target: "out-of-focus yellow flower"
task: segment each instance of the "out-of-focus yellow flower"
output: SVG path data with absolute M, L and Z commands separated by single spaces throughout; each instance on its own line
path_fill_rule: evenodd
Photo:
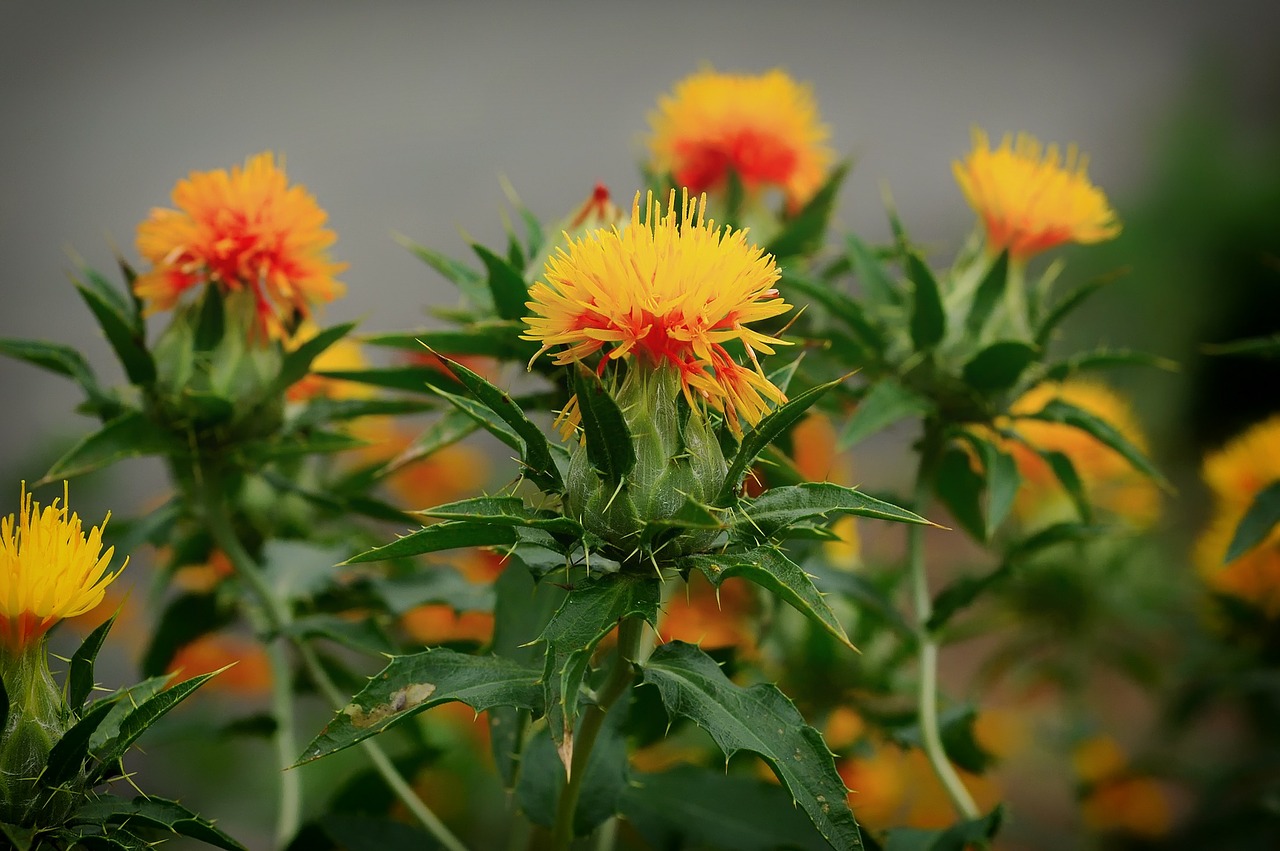
M 988 249 L 995 254 L 1008 248 L 1012 258 L 1020 260 L 1067 242 L 1087 244 L 1111 239 L 1120 232 L 1120 225 L 1103 192 L 1091 183 L 1086 176 L 1087 157 L 1080 156 L 1074 145 L 1068 147 L 1064 163 L 1056 144 L 1043 151 L 1040 142 L 1026 134 L 1018 134 L 1016 141 L 1006 134 L 999 147 L 993 150 L 984 131 L 973 129 L 973 149 L 964 161 L 952 163 L 954 174 L 964 194 L 985 225 Z
M 33 644 L 57 621 L 87 613 L 102 601 L 106 588 L 120 572 L 107 573 L 114 547 L 102 552 L 102 532 L 111 516 L 109 512 L 100 526 L 94 526 L 85 535 L 79 516 L 68 508 L 66 483 L 61 503 L 56 499 L 42 510 L 25 489 L 25 481 L 21 488 L 19 513 L 0 520 L 0 635 L 10 648 L 18 650 Z
M 137 230 L 137 249 L 154 268 L 135 279 L 134 288 L 149 314 L 173 308 L 185 291 L 203 285 L 213 285 L 228 293 L 247 291 L 253 294 L 258 332 L 266 339 L 284 339 L 296 313 L 304 318 L 310 316 L 314 305 L 332 300 L 342 294 L 344 287 L 335 278 L 347 265 L 331 261 L 327 252 L 337 237 L 324 226 L 326 214 L 302 185 L 289 186 L 284 170 L 276 166 L 272 153 L 261 153 L 228 171 L 193 172 L 173 188 L 172 200 L 177 209 L 155 208 Z
M 186 679 L 227 668 L 204 688 L 226 693 L 246 696 L 267 694 L 271 686 L 271 669 L 265 650 L 260 643 L 247 638 L 226 633 L 208 633 L 180 647 L 168 665 L 168 671 Z
M 398 504 L 412 510 L 427 508 L 479 494 L 488 479 L 490 464 L 487 454 L 479 448 L 463 443 L 447 445 L 425 457 L 407 463 L 386 477 L 385 484 Z M 359 420 L 351 433 L 369 444 L 359 449 L 363 463 L 373 464 L 395 459 L 412 446 L 414 434 L 385 417 L 370 417 Z
M 890 743 L 868 743 L 869 750 L 837 762 L 837 769 L 850 791 L 848 800 L 862 825 L 869 830 L 878 831 L 893 827 L 909 827 L 927 829 L 942 829 L 954 823 L 955 810 L 924 753 L 914 749 L 906 751 Z M 981 809 L 987 811 L 1001 799 L 1000 789 L 992 778 L 959 771 L 960 778 Z
M 768 380 L 756 359 L 758 353 L 771 354 L 785 342 L 747 327 L 750 323 L 774 317 L 791 309 L 774 287 L 781 275 L 772 256 L 746 242 L 745 231 L 717 230 L 713 221 L 704 220 L 705 198 L 684 201 L 679 212 L 673 190 L 665 213 L 650 193 L 642 221 L 637 193 L 627 229 L 596 230 L 549 260 L 543 280 L 530 288 L 528 331 L 520 337 L 541 344 L 538 354 L 563 345 L 554 362 L 561 366 L 581 361 L 600 351 L 611 361 L 629 357 L 643 369 L 675 369 L 687 402 L 694 407 L 703 403 L 722 413 L 732 429 L 740 430 L 739 419 L 753 425 L 768 411 L 768 404 L 785 402 L 785 396 Z M 736 363 L 725 344 L 740 343 L 753 363 L 748 367 Z M 577 408 L 572 403 L 565 411 L 570 420 Z
M 650 115 L 652 134 L 649 140 L 652 170 L 660 174 L 670 173 L 676 184 L 696 193 L 723 190 L 730 168 L 737 174 L 748 193 L 770 188 L 781 188 L 792 211 L 806 203 L 822 184 L 835 156 L 827 143 L 829 131 L 821 122 L 811 88 L 777 69 L 758 75 L 723 74 L 707 68 L 679 81 L 671 93 L 660 97 L 657 110 Z
M 1258 544 L 1230 563 L 1223 563 L 1239 523 L 1259 492 L 1280 480 L 1280 416 L 1274 416 L 1253 426 L 1205 459 L 1202 474 L 1214 497 L 1214 516 L 1196 544 L 1195 559 L 1201 577 L 1214 591 L 1239 598 L 1256 606 L 1272 618 L 1280 617 L 1280 526 L 1275 528 Z
M 836 429 L 830 418 L 823 413 L 812 413 L 798 424 L 792 431 L 792 455 L 798 471 L 809 481 L 825 481 L 846 486 L 854 485 L 852 457 L 848 454 L 839 452 L 837 446 L 838 437 Z M 825 542 L 822 547 L 827 560 L 836 567 L 855 568 L 861 563 L 861 542 L 856 518 L 850 514 L 835 520 L 830 529 L 840 540 Z
M 1081 815 L 1087 829 L 1095 833 L 1124 833 L 1149 839 L 1158 838 L 1168 833 L 1172 822 L 1171 808 L 1165 788 L 1153 778 L 1133 773 L 1129 769 L 1127 756 L 1115 740 L 1107 736 L 1097 736 L 1082 742 L 1073 753 L 1072 761 L 1077 775 L 1082 782 Z
M 1039 384 L 1014 402 L 1010 409 L 1011 419 L 1001 424 L 1017 432 L 1027 443 L 1043 451 L 1061 452 L 1072 462 L 1091 504 L 1129 521 L 1138 528 L 1145 528 L 1156 520 L 1159 510 L 1159 495 L 1156 485 L 1116 452 L 1087 433 L 1070 425 L 1027 419 L 1027 415 L 1037 413 L 1049 402 L 1056 399 L 1069 403 L 1104 420 L 1144 453 L 1147 449 L 1146 438 L 1127 403 L 1105 385 L 1079 380 Z M 1014 510 L 1025 523 L 1047 518 L 1054 520 L 1071 513 L 1071 502 L 1049 464 L 1022 442 L 1010 440 L 1003 445 L 1015 458 L 1022 481 Z
M 676 593 L 667 604 L 657 630 L 664 641 L 678 640 L 699 645 L 705 650 L 735 647 L 741 652 L 751 655 L 756 649 L 754 617 L 756 613 L 756 601 L 749 584 L 744 580 L 733 578 L 727 580 L 717 589 L 697 571 L 690 573 L 684 594 Z
M 288 388 L 286 394 L 288 401 L 300 402 L 318 398 L 339 400 L 346 399 L 368 399 L 376 395 L 376 389 L 370 385 L 359 382 L 330 378 L 317 374 L 326 371 L 350 371 L 366 369 L 369 365 L 359 344 L 349 337 L 343 337 L 324 350 L 312 361 L 311 370 L 308 374 Z M 308 320 L 302 323 L 287 344 L 287 348 L 295 349 L 315 336 L 321 329 L 313 322 Z

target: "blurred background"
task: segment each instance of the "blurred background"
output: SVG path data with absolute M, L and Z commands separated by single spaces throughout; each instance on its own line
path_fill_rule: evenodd
M 705 64 L 726 71 L 760 72 L 778 66 L 811 83 L 835 147 L 856 161 L 837 210 L 838 224 L 876 242 L 887 237 L 880 190 L 887 185 L 912 233 L 945 264 L 972 227 L 972 214 L 952 178 L 950 164 L 968 150 L 972 125 L 997 137 L 1024 129 L 1046 142 L 1077 143 L 1090 157 L 1090 177 L 1108 193 L 1126 229 L 1120 240 L 1067 256 L 1072 279 L 1123 265 L 1131 272 L 1095 300 L 1067 330 L 1066 347 L 1107 342 L 1164 354 L 1183 365 L 1178 374 L 1116 373 L 1113 382 L 1132 396 L 1160 461 L 1181 491 L 1165 522 L 1176 550 L 1182 524 L 1201 510 L 1196 466 L 1204 450 L 1280 406 L 1278 362 L 1204 358 L 1199 344 L 1280 332 L 1280 8 L 1276 2 L 874 3 L 833 2 L 457 3 L 131 2 L 106 4 L 0 2 L 0 335 L 73 343 L 114 383 L 109 351 L 66 276 L 76 257 L 111 271 L 114 250 L 135 261 L 134 228 L 189 171 L 229 167 L 264 149 L 285 157 L 290 181 L 304 184 L 329 213 L 349 295 L 327 309 L 326 322 L 359 318 L 365 331 L 404 330 L 427 323 L 425 307 L 453 301 L 450 286 L 394 242 L 396 232 L 457 257 L 467 257 L 467 241 L 501 241 L 504 178 L 543 222 L 565 216 L 602 180 L 624 204 L 639 185 L 648 113 L 676 81 Z M 79 397 L 74 386 L 16 362 L 0 359 L 0 385 L 13 408 L 0 421 L 0 488 L 39 477 L 59 452 L 93 425 L 71 412 Z M 87 516 L 136 513 L 163 487 L 159 466 L 135 462 L 77 485 L 74 503 Z M 860 484 L 883 489 L 907 481 L 899 433 L 868 444 L 856 460 Z M 206 766 L 230 783 L 241 775 L 225 762 Z

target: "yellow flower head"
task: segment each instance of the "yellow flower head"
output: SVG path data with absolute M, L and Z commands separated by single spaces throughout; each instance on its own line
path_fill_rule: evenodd
M 671 174 L 677 184 L 695 193 L 723 189 L 729 168 L 735 171 L 748 191 L 774 187 L 781 189 L 793 211 L 807 202 L 821 185 L 835 155 L 826 143 L 830 131 L 818 120 L 818 110 L 810 88 L 777 69 L 758 76 L 723 74 L 707 68 L 680 81 L 671 93 L 659 98 L 658 109 L 649 116 L 652 132 L 649 143 L 654 171 Z
M 1109 424 L 1141 451 L 1146 451 L 1146 437 L 1126 401 L 1103 384 L 1079 380 L 1070 380 L 1059 383 L 1042 383 L 1021 396 L 1010 406 L 1011 428 L 1036 450 L 1062 452 L 1072 463 L 1091 503 L 1129 521 L 1141 529 L 1150 525 L 1159 513 L 1159 496 L 1157 486 L 1116 452 L 1087 433 L 1072 426 L 1022 418 L 1040 411 L 1050 400 L 1059 399 L 1094 415 Z M 1023 480 L 1014 508 L 1024 520 L 1052 513 L 1057 509 L 1070 507 L 1067 496 L 1047 462 L 1024 443 L 1011 441 L 1005 446 L 1013 455 Z
M 1272 618 L 1280 617 L 1280 528 L 1275 529 L 1256 546 L 1228 564 L 1223 563 L 1237 526 L 1258 493 L 1280 479 L 1280 414 L 1253 426 L 1218 451 L 1209 455 L 1204 462 L 1203 475 L 1213 494 L 1216 514 L 1197 543 L 1195 557 L 1200 574 L 1209 586 L 1218 592 L 1240 598 L 1257 606 Z
M 227 293 L 249 290 L 254 299 L 258 332 L 265 338 L 282 339 L 295 311 L 306 318 L 314 304 L 330 301 L 344 293 L 344 286 L 333 278 L 347 266 L 330 260 L 327 251 L 337 237 L 324 226 L 326 214 L 302 185 L 289 186 L 284 170 L 276 167 L 271 153 L 261 153 L 228 171 L 193 172 L 173 188 L 172 200 L 177 209 L 153 209 L 148 219 L 139 225 L 136 243 L 140 254 L 153 265 L 152 270 L 139 276 L 134 284 L 136 294 L 147 303 L 148 314 L 173 308 L 185 291 L 204 284 L 216 285 Z
M 11 648 L 22 648 L 37 640 L 58 620 L 83 614 L 97 606 L 103 599 L 106 586 L 120 573 L 106 574 L 114 547 L 102 553 L 102 532 L 110 516 L 84 536 L 79 516 L 68 511 L 65 488 L 61 507 L 57 499 L 43 510 L 26 491 L 24 482 L 21 492 L 19 514 L 0 519 L 0 638 Z
M 998 148 L 992 150 L 985 132 L 973 129 L 974 147 L 965 161 L 952 163 L 954 174 L 969 203 L 980 216 L 987 231 L 988 247 L 996 253 L 1007 248 L 1014 259 L 1022 259 L 1067 242 L 1093 243 L 1115 238 L 1121 227 L 1103 192 L 1091 183 L 1086 176 L 1087 157 L 1080 156 L 1074 145 L 1068 147 L 1064 163 L 1055 144 L 1042 153 L 1041 143 L 1029 135 L 1019 133 L 1016 142 L 1006 135 Z
M 705 196 L 691 202 L 687 195 L 678 211 L 673 190 L 665 216 L 650 192 L 642 221 L 637 192 L 628 228 L 595 231 L 571 243 L 548 261 L 543 278 L 530 289 L 528 331 L 521 338 L 542 344 L 538 354 L 563 345 L 554 362 L 562 366 L 603 352 L 607 361 L 629 358 L 643 368 L 677 370 L 685 398 L 692 406 L 697 400 L 722 413 L 732 429 L 740 429 L 739 419 L 754 425 L 768 411 L 768 404 L 785 402 L 785 396 L 767 379 L 756 358 L 757 353 L 771 354 L 783 341 L 748 328 L 748 324 L 780 315 L 791 309 L 774 287 L 781 275 L 772 256 L 747 242 L 745 231 L 716 230 L 713 221 L 704 220 Z M 725 345 L 734 341 L 742 345 L 752 363 L 750 367 L 735 362 Z

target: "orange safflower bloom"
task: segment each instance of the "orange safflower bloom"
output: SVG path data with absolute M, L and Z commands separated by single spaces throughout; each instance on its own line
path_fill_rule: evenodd
M 59 620 L 84 614 L 101 604 L 106 588 L 118 575 L 128 560 L 114 573 L 107 572 L 115 547 L 102 551 L 102 535 L 111 514 L 84 534 L 79 516 L 68 508 L 66 483 L 63 496 L 42 509 L 26 490 L 24 481 L 21 488 L 19 512 L 0 519 L 0 640 L 16 651 L 32 646 Z
M 653 170 L 660 174 L 671 173 L 676 184 L 696 193 L 722 190 L 731 168 L 749 193 L 772 187 L 781 188 L 792 211 L 806 203 L 822 184 L 835 155 L 827 144 L 829 129 L 820 122 L 812 90 L 778 69 L 759 75 L 724 74 L 707 68 L 680 81 L 671 93 L 660 97 L 657 110 L 650 115 L 652 134 L 649 141 Z
M 663 641 L 677 640 L 700 645 L 704 651 L 734 647 L 747 654 L 753 654 L 756 649 L 754 616 L 756 612 L 756 601 L 749 584 L 744 580 L 733 578 L 727 580 L 717 589 L 699 573 L 691 572 L 683 594 L 676 592 L 666 605 L 657 630 Z
M 206 688 L 238 695 L 264 695 L 270 688 L 272 680 L 270 665 L 266 652 L 260 643 L 240 636 L 223 633 L 208 633 L 180 647 L 168 665 L 168 671 L 187 679 L 231 666 L 210 681 Z
M 1275 527 L 1261 542 L 1232 562 L 1224 564 L 1224 560 L 1239 523 L 1259 493 L 1280 479 L 1280 414 L 1253 426 L 1205 459 L 1202 476 L 1214 496 L 1215 512 L 1212 520 L 1197 542 L 1194 558 L 1201 577 L 1215 591 L 1250 602 L 1272 618 L 1280 617 L 1280 526 Z
M 530 288 L 528 330 L 521 338 L 542 344 L 537 356 L 557 346 L 565 347 L 554 357 L 557 366 L 581 361 L 599 352 L 608 360 L 629 359 L 644 369 L 676 369 L 686 401 L 694 408 L 704 404 L 723 414 L 731 429 L 741 430 L 740 420 L 754 425 L 769 410 L 769 404 L 785 402 L 785 396 L 770 382 L 757 362 L 757 353 L 771 354 L 785 342 L 747 327 L 750 323 L 774 317 L 791 309 L 774 287 L 781 275 L 772 256 L 746 242 L 745 231 L 716 230 L 713 220 L 704 220 L 705 196 L 692 201 L 686 196 L 678 213 L 673 189 L 665 216 L 650 192 L 642 221 L 637 192 L 628 228 L 592 231 L 552 257 L 545 269 L 544 280 Z M 735 341 L 744 346 L 752 366 L 738 365 L 724 344 Z M 576 406 L 571 403 L 562 416 L 572 419 Z
M 333 300 L 345 290 L 335 278 L 347 265 L 330 261 L 327 250 L 337 237 L 324 226 L 326 214 L 302 185 L 289 186 L 284 170 L 276 167 L 272 153 L 261 153 L 228 171 L 193 172 L 173 188 L 172 200 L 177 209 L 156 208 L 138 228 L 136 243 L 140 254 L 154 266 L 135 280 L 134 291 L 146 304 L 147 314 L 173 308 L 185 291 L 201 285 L 216 285 L 226 293 L 247 291 L 253 295 L 257 330 L 263 339 L 284 339 L 295 312 L 303 317 L 310 316 L 313 305 Z
M 954 175 L 972 208 L 978 213 L 987 232 L 987 247 L 993 254 L 1008 249 L 1012 258 L 1018 261 L 1067 242 L 1093 243 L 1115 238 L 1121 227 L 1103 192 L 1091 183 L 1086 176 L 1087 157 L 1080 156 L 1074 145 L 1068 147 L 1064 163 L 1055 144 L 1042 153 L 1041 143 L 1027 134 L 1018 134 L 1016 142 L 1006 135 L 997 149 L 991 149 L 987 135 L 976 127 L 973 131 L 974 148 L 965 160 L 952 163 Z
M 1026 443 L 1010 440 L 1002 444 L 1014 457 L 1023 480 L 1015 504 L 1016 513 L 1025 522 L 1071 510 L 1067 495 L 1050 466 L 1032 448 L 1063 453 L 1072 462 L 1091 504 L 1128 520 L 1141 529 L 1149 526 L 1159 514 L 1159 496 L 1157 486 L 1116 452 L 1087 433 L 1069 425 L 1026 419 L 1026 415 L 1038 412 L 1051 400 L 1060 399 L 1096 416 L 1111 425 L 1141 451 L 1147 451 L 1146 437 L 1127 403 L 1104 384 L 1070 379 L 1060 383 L 1042 383 L 1021 396 L 1010 407 L 1011 421 L 1004 424 L 1020 435 Z
M 494 623 L 493 613 L 470 611 L 460 613 L 447 604 L 428 604 L 411 609 L 401 617 L 401 625 L 412 640 L 425 646 L 433 646 L 449 642 L 470 641 L 486 645 L 492 638 Z

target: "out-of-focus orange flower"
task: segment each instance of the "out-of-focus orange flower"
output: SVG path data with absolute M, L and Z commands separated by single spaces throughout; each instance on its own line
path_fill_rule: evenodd
M 727 579 L 717 590 L 698 572 L 692 571 L 684 594 L 677 592 L 667 604 L 657 630 L 664 641 L 678 640 L 699 645 L 705 650 L 735 647 L 745 654 L 753 654 L 756 649 L 754 620 L 756 601 L 749 584 L 738 578 Z
M 196 592 L 207 592 L 212 590 L 226 578 L 234 575 L 235 569 L 229 558 L 220 550 L 214 549 L 209 552 L 207 560 L 202 564 L 181 565 L 174 574 L 174 581 L 177 586 L 185 590 Z
M 848 707 L 838 706 L 830 712 L 823 729 L 823 739 L 833 751 L 840 751 L 844 750 L 866 735 L 867 729 L 865 721 L 858 713 Z
M 272 679 L 270 665 L 265 651 L 260 643 L 240 636 L 226 633 L 208 633 L 181 647 L 169 663 L 168 671 L 186 679 L 219 670 L 228 665 L 233 665 L 212 679 L 204 688 L 239 695 L 264 695 L 270 688 Z
M 500 576 L 507 566 L 508 557 L 488 549 L 478 548 L 470 548 L 450 555 L 447 563 L 451 564 L 470 582 L 476 584 L 491 584 Z
M 902 750 L 892 745 L 881 745 L 867 754 L 837 761 L 837 770 L 849 790 L 848 801 L 860 824 L 866 829 L 877 831 L 899 825 L 903 807 L 912 788 L 908 762 Z
M 398 504 L 412 510 L 432 507 L 478 494 L 487 482 L 490 465 L 488 456 L 481 450 L 468 444 L 460 443 L 446 446 L 423 458 L 406 464 L 385 478 L 385 484 Z M 411 446 L 415 435 L 386 417 L 371 417 L 362 419 L 354 433 L 369 445 L 359 450 L 365 463 L 385 462 L 397 458 Z
M 960 187 L 986 228 L 988 249 L 995 254 L 1007 249 L 1016 261 L 1068 242 L 1091 243 L 1112 239 L 1121 228 L 1103 192 L 1091 183 L 1086 176 L 1087 157 L 1079 156 L 1075 146 L 1068 147 L 1064 163 L 1055 144 L 1042 153 L 1041 143 L 1029 135 L 1005 136 L 999 147 L 992 150 L 985 132 L 973 129 L 974 148 L 964 162 L 953 162 L 953 171 Z
M 852 486 L 854 481 L 852 457 L 847 453 L 840 453 L 837 448 L 838 432 L 829 417 L 820 413 L 812 413 L 798 424 L 792 432 L 793 459 L 799 472 L 809 481 L 826 481 L 845 486 Z M 835 520 L 830 529 L 840 540 L 824 542 L 823 549 L 828 561 L 835 567 L 856 568 L 861 562 L 861 542 L 856 518 L 850 514 Z
M 405 613 L 401 619 L 401 625 L 412 640 L 425 646 L 433 646 L 450 642 L 471 641 L 486 645 L 492 638 L 494 622 L 492 612 L 457 612 L 447 604 L 430 604 L 417 607 Z
M 376 389 L 368 384 L 325 377 L 317 373 L 325 371 L 354 370 L 366 369 L 369 365 L 359 344 L 349 337 L 343 337 L 324 350 L 314 359 L 309 373 L 287 389 L 286 396 L 289 401 L 299 402 L 317 398 L 336 399 L 367 399 L 376 395 Z M 301 324 L 286 346 L 294 350 L 315 336 L 321 330 L 314 322 L 306 321 Z
M 1228 564 L 1224 561 L 1238 525 L 1259 493 L 1280 479 L 1280 416 L 1274 416 L 1251 427 L 1218 451 L 1206 456 L 1202 474 L 1214 497 L 1214 516 L 1196 544 L 1195 559 L 1199 573 L 1208 586 L 1216 592 L 1239 598 L 1256 606 L 1271 618 L 1280 617 L 1280 524 L 1255 546 Z
M 1083 785 L 1081 815 L 1087 829 L 1095 833 L 1121 833 L 1154 840 L 1167 834 L 1172 826 L 1172 812 L 1167 793 L 1163 785 L 1154 779 L 1129 771 L 1127 755 L 1114 740 L 1106 736 L 1097 736 L 1079 744 L 1073 755 L 1073 765 Z
M 759 75 L 725 74 L 706 68 L 679 81 L 671 93 L 660 97 L 657 110 L 650 115 L 651 168 L 658 174 L 670 173 L 677 185 L 687 187 L 692 193 L 723 191 L 731 168 L 750 194 L 774 187 L 783 191 L 791 211 L 805 204 L 820 187 L 835 157 L 827 142 L 830 131 L 821 123 L 811 88 L 778 69 Z
M 272 153 L 261 153 L 228 171 L 193 172 L 173 188 L 172 200 L 178 210 L 157 208 L 138 227 L 137 248 L 153 268 L 135 279 L 134 288 L 149 314 L 173 308 L 186 290 L 212 284 L 227 293 L 248 292 L 253 296 L 257 328 L 264 339 L 283 339 L 295 313 L 308 318 L 314 305 L 340 297 L 344 288 L 334 277 L 347 267 L 329 260 L 328 249 L 337 237 L 324 226 L 326 215 L 302 185 L 289 186 L 284 170 L 276 167 Z
M 1013 455 L 1023 480 L 1015 504 L 1015 513 L 1026 523 L 1052 522 L 1072 513 L 1071 501 L 1048 463 L 1031 448 L 1062 453 L 1071 461 L 1091 503 L 1143 529 L 1155 521 L 1159 511 L 1159 491 L 1154 483 L 1113 450 L 1085 432 L 1070 425 L 1027 419 L 1027 415 L 1039 412 L 1048 402 L 1057 399 L 1075 406 L 1107 422 L 1141 451 L 1147 451 L 1146 438 L 1127 403 L 1103 384 L 1076 380 L 1037 385 L 1014 402 L 1010 409 L 1011 419 L 1001 424 L 1015 431 L 1029 446 L 1017 440 L 1004 441 L 1003 447 Z

